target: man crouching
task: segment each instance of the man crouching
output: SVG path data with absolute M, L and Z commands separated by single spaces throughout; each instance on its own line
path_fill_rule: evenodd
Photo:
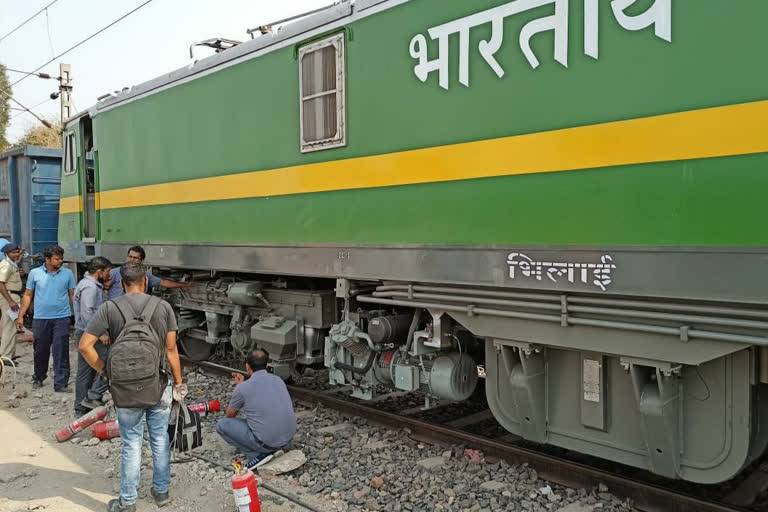
M 154 464 L 151 494 L 159 507 L 169 503 L 170 469 L 170 457 L 168 427 L 172 397 L 179 399 L 186 393 L 182 380 L 181 368 L 176 343 L 177 322 L 171 306 L 159 298 L 145 294 L 147 277 L 145 266 L 131 261 L 120 268 L 125 295 L 103 304 L 89 323 L 79 343 L 80 352 L 91 367 L 101 374 L 106 370 L 110 392 L 115 403 L 120 435 L 123 443 L 121 461 L 121 486 L 119 498 L 111 500 L 106 508 L 110 512 L 135 512 L 140 472 L 144 425 L 142 419 L 146 418 Z M 108 333 L 111 343 L 106 362 L 101 359 L 94 347 L 100 337 Z M 173 387 L 168 381 L 168 365 L 175 381 Z
M 253 469 L 264 464 L 270 460 L 275 452 L 290 442 L 296 432 L 296 420 L 291 399 L 285 384 L 281 378 L 267 372 L 268 355 L 265 350 L 257 349 L 248 354 L 246 361 L 247 379 L 241 374 L 232 374 L 236 385 L 224 417 L 217 424 L 216 430 L 225 441 L 245 454 L 248 459 L 247 468 Z M 245 419 L 236 418 L 239 410 L 244 410 Z

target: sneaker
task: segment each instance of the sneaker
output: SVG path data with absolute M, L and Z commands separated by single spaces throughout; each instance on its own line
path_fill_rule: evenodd
M 169 503 L 171 500 L 167 491 L 162 493 L 158 492 L 153 488 L 151 490 L 151 494 L 156 503 L 157 507 L 162 507 Z
M 39 389 L 42 387 L 43 381 L 33 378 L 32 381 L 32 388 L 35 389 Z
M 97 400 L 90 400 L 86 398 L 87 399 L 82 400 L 79 405 L 86 409 L 91 410 L 100 407 L 104 405 L 101 401 Z
M 107 505 L 107 512 L 136 512 L 136 505 L 134 504 L 126 505 L 122 504 L 119 499 L 111 499 Z
M 73 419 L 77 419 L 89 413 L 90 411 L 86 409 L 75 409 L 73 415 L 74 413 Z
M 72 393 L 73 391 L 67 386 L 59 388 L 54 388 L 54 392 L 59 393 Z
M 247 464 L 247 469 L 252 470 L 261 466 L 265 464 L 271 460 L 274 456 L 274 454 L 262 454 L 255 457 L 249 460 Z

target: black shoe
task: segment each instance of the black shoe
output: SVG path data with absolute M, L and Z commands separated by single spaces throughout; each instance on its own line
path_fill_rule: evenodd
M 135 512 L 136 508 L 135 504 L 125 505 L 121 504 L 119 498 L 108 501 L 110 502 L 107 505 L 107 512 Z
M 103 402 L 96 400 L 90 400 L 86 398 L 87 399 L 82 400 L 79 405 L 84 408 L 91 410 L 100 407 L 104 405 Z
M 39 389 L 42 387 L 43 381 L 38 380 L 34 378 L 32 380 L 32 388 L 35 389 Z
M 89 413 L 90 411 L 86 409 L 75 409 L 74 412 L 74 418 L 77 419 Z
M 153 487 L 151 490 L 151 495 L 155 501 L 158 507 L 162 507 L 169 503 L 170 503 L 171 499 L 167 491 L 163 493 L 157 492 Z
M 274 454 L 261 454 L 253 458 L 248 460 L 246 468 L 250 470 L 253 470 L 265 464 L 271 460 L 274 456 Z
M 54 388 L 54 392 L 59 393 L 72 393 L 73 391 L 67 386 L 59 388 Z

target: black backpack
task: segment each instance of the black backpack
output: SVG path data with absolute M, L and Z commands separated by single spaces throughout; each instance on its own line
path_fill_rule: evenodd
M 122 408 L 143 408 L 158 405 L 167 384 L 165 366 L 164 342 L 151 326 L 150 321 L 162 299 L 151 295 L 141 314 L 137 315 L 125 298 L 110 301 L 116 306 L 123 317 L 125 324 L 116 339 L 111 342 L 105 368 L 111 394 L 116 406 Z

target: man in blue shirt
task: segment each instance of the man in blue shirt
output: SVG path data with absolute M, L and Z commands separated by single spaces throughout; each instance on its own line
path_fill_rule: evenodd
M 104 301 L 103 284 L 109 282 L 112 263 L 104 257 L 94 257 L 89 262 L 86 274 L 76 286 L 74 298 L 75 332 L 75 341 L 79 342 L 86 328 Z M 79 352 L 75 388 L 75 397 L 74 406 L 76 417 L 80 417 L 91 409 L 102 405 L 101 400 L 108 387 L 106 382 L 87 362 Z M 95 349 L 102 360 L 106 360 L 108 347 L 108 337 L 104 336 L 95 345 Z
M 111 270 L 109 284 L 105 283 L 104 288 L 107 292 L 107 300 L 113 300 L 123 295 L 124 293 L 121 283 L 121 275 L 119 266 Z M 149 293 L 152 288 L 161 287 L 168 289 L 193 287 L 193 283 L 182 283 L 168 280 L 157 277 L 147 271 L 147 288 L 144 293 Z M 133 246 L 128 250 L 126 262 L 135 262 L 143 265 L 146 256 L 145 250 L 140 246 Z
M 34 297 L 35 308 L 33 325 L 34 339 L 33 349 L 34 353 L 34 371 L 32 380 L 33 388 L 40 388 L 47 376 L 50 355 L 53 354 L 54 372 L 54 392 L 71 392 L 68 386 L 70 374 L 69 347 L 69 329 L 76 283 L 73 273 L 67 268 L 62 268 L 64 251 L 60 246 L 50 246 L 44 250 L 45 264 L 31 270 L 27 278 L 26 289 L 16 323 L 19 330 L 23 329 L 23 319 Z

